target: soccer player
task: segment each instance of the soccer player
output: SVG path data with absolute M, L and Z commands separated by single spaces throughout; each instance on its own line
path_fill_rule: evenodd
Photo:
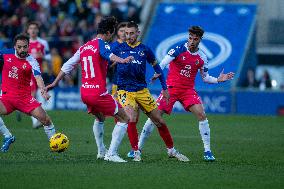
M 110 41 L 115 30 L 116 19 L 113 17 L 106 17 L 98 24 L 97 37 L 89 41 L 79 48 L 75 54 L 63 65 L 60 72 L 54 82 L 46 87 L 47 90 L 55 87 L 62 78 L 73 70 L 78 62 L 82 68 L 82 74 L 81 96 L 82 100 L 87 106 L 88 112 L 93 114 L 96 118 L 93 126 L 93 130 L 98 150 L 97 158 L 115 162 L 127 162 L 118 156 L 117 151 L 118 147 L 122 140 L 127 129 L 128 117 L 122 108 L 107 91 L 106 86 L 106 78 L 108 63 L 110 61 L 114 62 L 127 63 L 134 57 L 128 57 L 123 59 L 110 52 L 110 47 L 106 41 Z M 103 141 L 104 127 L 104 121 L 106 116 L 114 116 L 118 121 L 116 124 L 112 133 L 112 138 L 108 153 Z
M 126 37 L 126 41 L 113 50 L 114 53 L 121 57 L 133 56 L 135 58 L 128 64 L 117 64 L 117 73 L 118 95 L 119 101 L 130 118 L 127 131 L 130 143 L 133 151 L 127 156 L 133 156 L 133 161 L 141 161 L 141 152 L 138 148 L 138 135 L 136 125 L 137 115 L 137 110 L 136 106 L 138 105 L 153 122 L 157 125 L 159 133 L 168 148 L 168 154 L 170 157 L 174 157 L 181 161 L 190 161 L 187 157 L 178 152 L 174 147 L 173 141 L 169 131 L 165 122 L 159 113 L 157 108 L 157 104 L 147 88 L 147 84 L 145 79 L 146 67 L 147 62 L 151 64 L 157 73 L 161 74 L 160 79 L 163 88 L 162 92 L 166 101 L 169 97 L 168 92 L 164 76 L 162 70 L 157 62 L 153 53 L 150 48 L 138 41 L 138 37 L 140 33 L 138 26 L 135 22 L 129 22 L 126 27 L 125 31 Z
M 25 113 L 34 117 L 40 121 L 44 125 L 44 129 L 48 139 L 55 133 L 55 128 L 51 120 L 47 114 L 43 109 L 38 101 L 31 95 L 31 91 L 30 84 L 31 75 L 34 75 L 38 86 L 44 99 L 48 100 L 50 96 L 48 94 L 45 88 L 44 83 L 42 79 L 40 69 L 37 61 L 33 57 L 28 54 L 29 42 L 29 37 L 24 34 L 18 34 L 14 39 L 14 50 L 8 50 L 5 52 L 0 52 L 0 59 L 2 70 L 2 94 L 0 97 L 0 115 L 7 115 L 11 113 L 16 110 Z M 15 140 L 15 136 L 12 135 L 5 125 L 1 117 L 0 118 L 0 133 L 4 135 L 4 140 L 1 149 L 2 152 L 7 152 L 10 146 Z
M 199 121 L 199 130 L 204 146 L 204 160 L 209 161 L 214 161 L 215 159 L 210 148 L 210 130 L 208 121 L 200 98 L 194 88 L 195 84 L 194 82 L 199 69 L 204 82 L 214 84 L 233 79 L 234 73 L 230 72 L 225 74 L 221 72 L 218 78 L 213 77 L 208 74 L 208 61 L 206 56 L 198 47 L 199 44 L 203 37 L 204 31 L 200 26 L 192 26 L 189 30 L 189 36 L 188 41 L 169 51 L 160 64 L 161 68 L 164 69 L 169 63 L 169 71 L 167 79 L 167 84 L 169 91 L 170 98 L 168 104 L 163 97 L 163 93 L 161 93 L 157 100 L 160 115 L 165 114 L 163 113 L 171 114 L 172 108 L 176 101 L 179 101 L 183 106 L 185 110 L 193 113 Z M 144 126 L 139 139 L 139 149 L 142 149 L 145 142 L 152 132 L 155 124 L 148 118 Z M 152 79 L 157 79 L 157 75 Z
M 29 22 L 27 26 L 27 31 L 26 31 L 30 38 L 29 53 L 34 58 L 38 61 L 41 70 L 41 67 L 43 60 L 47 60 L 49 63 L 51 60 L 51 56 L 49 50 L 49 46 L 47 41 L 39 37 L 39 25 L 37 22 L 34 21 L 30 22 Z M 32 76 L 31 81 L 31 88 L 32 96 L 36 98 L 37 87 L 35 77 Z M 41 124 L 38 120 L 33 117 L 31 117 L 32 120 L 32 124 L 33 128 L 38 128 L 42 125 Z

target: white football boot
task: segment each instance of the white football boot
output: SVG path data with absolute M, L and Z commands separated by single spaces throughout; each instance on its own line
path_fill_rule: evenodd
M 103 160 L 108 151 L 107 149 L 102 150 L 104 151 L 99 151 L 97 155 L 97 159 L 99 159 Z
M 139 162 L 143 159 L 141 159 L 141 154 L 140 150 L 136 150 L 138 151 L 134 151 L 134 156 L 133 161 Z
M 104 160 L 107 161 L 109 161 L 119 163 L 123 163 L 128 162 L 126 161 L 120 157 L 118 156 L 120 155 L 116 154 L 111 155 L 107 154 L 104 156 Z
M 174 148 L 170 148 L 172 149 L 168 149 L 168 153 L 167 151 L 169 158 L 177 158 L 179 161 L 186 162 L 190 161 L 189 158 L 179 152 Z

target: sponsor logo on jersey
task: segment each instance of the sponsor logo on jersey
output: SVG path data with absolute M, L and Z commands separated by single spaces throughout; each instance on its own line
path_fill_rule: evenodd
M 82 87 L 88 89 L 99 89 L 100 88 L 99 85 L 88 84 L 88 82 L 84 82 L 86 83 L 82 84 Z
M 9 71 L 8 77 L 16 79 L 18 79 L 18 72 L 17 74 L 18 69 L 15 65 L 14 67 L 13 65 L 12 70 Z
M 210 32 L 205 32 L 203 38 L 201 43 L 200 41 L 199 47 L 206 55 L 208 57 L 209 63 L 209 68 L 213 68 L 223 63 L 228 59 L 232 52 L 232 46 L 229 40 L 227 39 L 223 36 L 219 34 Z M 167 53 L 171 56 L 175 53 L 175 50 L 173 49 L 174 45 L 178 44 L 182 42 L 186 42 L 186 40 L 188 37 L 188 32 L 184 32 L 186 33 L 180 33 L 169 37 L 164 40 L 157 46 L 156 51 L 156 56 L 159 62 L 161 62 L 164 57 Z M 206 44 L 202 43 L 206 41 L 209 41 L 214 44 L 218 46 L 218 52 L 216 52 L 216 49 L 210 49 L 210 47 L 205 45 Z

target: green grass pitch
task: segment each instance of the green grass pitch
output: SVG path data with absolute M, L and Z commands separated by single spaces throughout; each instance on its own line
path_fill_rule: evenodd
M 53 111 L 49 112 L 58 130 L 64 133 L 70 138 L 70 145 L 67 151 L 63 153 L 51 153 L 43 129 L 36 130 L 31 127 L 30 117 L 24 116 L 22 122 L 17 122 L 14 114 L 3 118 L 6 124 L 16 137 L 16 141 L 11 147 L 8 153 L 0 153 L 0 189 L 13 188 L 114 188 L 140 188 L 144 189 L 153 188 L 172 188 L 176 189 L 183 188 L 227 188 L 231 189 L 250 188 L 283 188 L 284 182 L 284 117 L 254 116 L 214 115 L 208 115 L 211 131 L 211 147 L 218 161 L 212 163 L 204 162 L 202 158 L 203 148 L 196 119 L 190 114 L 175 114 L 165 117 L 175 142 L 175 147 L 190 158 L 192 162 L 186 163 L 179 162 L 175 159 L 168 159 L 165 147 L 156 130 L 147 142 L 142 153 L 143 162 L 129 162 L 125 164 L 119 164 L 96 160 L 97 151 L 92 131 L 93 117 L 84 112 L 70 111 Z M 105 125 L 105 143 L 109 146 L 113 124 L 113 118 L 108 118 Z M 126 153 L 130 150 L 129 139 L 125 137 L 119 150 L 122 157 L 126 159 Z M 143 114 L 140 119 L 137 129 L 141 130 L 146 118 Z

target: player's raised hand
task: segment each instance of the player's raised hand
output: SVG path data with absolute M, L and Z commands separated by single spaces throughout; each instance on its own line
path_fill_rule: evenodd
M 220 82 L 225 82 L 225 81 L 233 79 L 235 73 L 231 72 L 224 74 L 224 68 L 221 73 L 220 73 L 218 78 L 217 81 Z
M 151 78 L 150 81 L 150 83 L 152 83 L 162 75 L 160 74 L 155 73 Z
M 167 88 L 166 90 L 162 90 L 163 99 L 164 97 L 166 101 L 166 104 L 170 103 L 169 102 L 170 95 L 169 94 Z

